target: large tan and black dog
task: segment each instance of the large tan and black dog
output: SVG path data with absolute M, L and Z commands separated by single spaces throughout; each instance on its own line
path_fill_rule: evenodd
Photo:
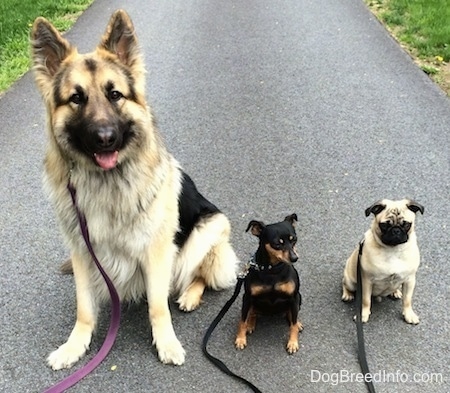
M 193 182 L 164 147 L 145 97 L 144 66 L 131 20 L 123 10 L 113 14 L 99 45 L 92 53 L 81 54 L 44 18 L 37 18 L 32 29 L 32 52 L 36 81 L 46 105 L 48 117 L 48 145 L 45 161 L 44 185 L 53 203 L 65 240 L 70 248 L 76 286 L 77 308 L 76 323 L 66 343 L 50 354 L 48 362 L 53 369 L 69 368 L 86 352 L 96 325 L 100 304 L 108 298 L 107 288 L 86 249 L 67 187 L 69 180 L 76 190 L 77 204 L 86 217 L 92 244 L 98 258 L 115 285 L 121 300 L 147 298 L 153 338 L 161 362 L 180 365 L 184 362 L 185 353 L 173 330 L 168 303 L 169 293 L 177 294 L 180 309 L 190 311 L 199 306 L 205 287 L 220 289 L 233 285 L 238 261 L 229 243 L 230 225 L 224 214 L 198 192 Z
M 416 274 L 420 261 L 420 255 L 415 232 L 415 217 L 417 212 L 424 213 L 424 207 L 415 201 L 405 199 L 396 201 L 385 199 L 372 204 L 365 212 L 366 217 L 374 213 L 374 219 L 370 228 L 365 232 L 361 260 L 362 296 L 362 307 L 361 318 L 362 322 L 368 322 L 371 310 L 371 296 L 378 297 L 390 296 L 403 299 L 403 315 L 406 322 L 412 324 L 419 324 L 419 318 L 413 310 L 412 305 L 412 298 L 416 280 Z M 343 278 L 343 287 L 342 300 L 347 301 L 353 300 L 357 284 L 357 265 L 359 248 L 356 248 L 346 262 Z

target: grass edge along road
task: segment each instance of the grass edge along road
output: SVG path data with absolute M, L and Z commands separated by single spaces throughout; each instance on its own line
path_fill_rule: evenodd
M 66 31 L 72 26 L 85 9 L 89 7 L 94 0 L 39 0 L 35 1 L 25 0 L 0 0 L 0 94 L 5 91 L 17 80 L 29 70 L 31 64 L 30 55 L 30 32 L 32 24 L 36 17 L 43 16 L 49 19 L 59 30 Z
M 450 26 L 447 22 L 450 18 L 450 7 L 446 4 L 449 0 L 416 0 L 412 2 L 408 0 L 364 0 L 368 7 L 397 41 L 411 56 L 419 67 L 426 73 L 450 96 Z M 32 23 L 37 16 L 45 16 L 60 30 L 64 31 L 69 29 L 84 10 L 88 8 L 94 0 L 39 0 L 35 1 L 25 0 L 0 0 L 0 95 L 25 73 L 29 70 L 31 63 L 29 53 L 29 36 Z
M 413 59 L 416 64 L 450 96 L 450 23 L 450 8 L 447 0 L 413 0 L 363 0 L 372 12 L 402 47 Z

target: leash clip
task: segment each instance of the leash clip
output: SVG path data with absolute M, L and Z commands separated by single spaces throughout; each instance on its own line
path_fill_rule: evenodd
M 249 261 L 246 263 L 243 270 L 237 274 L 237 278 L 241 280 L 245 279 L 248 274 L 250 270 L 250 269 L 259 270 L 259 266 L 258 265 L 255 261 L 255 256 L 253 253 L 250 257 Z

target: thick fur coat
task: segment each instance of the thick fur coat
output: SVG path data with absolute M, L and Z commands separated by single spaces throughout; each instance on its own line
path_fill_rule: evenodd
M 147 298 L 153 339 L 161 362 L 182 365 L 186 354 L 174 333 L 168 303 L 170 293 L 177 295 L 180 309 L 190 311 L 199 306 L 205 286 L 219 290 L 234 284 L 237 258 L 229 243 L 230 225 L 226 216 L 200 194 L 192 181 L 164 146 L 145 98 L 144 66 L 131 20 L 124 11 L 117 11 L 112 16 L 105 33 L 95 51 L 82 55 L 44 18 L 37 18 L 32 28 L 32 52 L 36 82 L 45 102 L 48 118 L 48 145 L 45 160 L 44 185 L 53 203 L 63 236 L 70 249 L 77 294 L 77 317 L 75 326 L 66 343 L 49 355 L 48 362 L 53 369 L 69 368 L 84 354 L 90 343 L 101 304 L 108 299 L 107 287 L 92 261 L 83 240 L 67 186 L 69 181 L 76 190 L 77 205 L 86 218 L 94 251 L 116 287 L 120 300 Z

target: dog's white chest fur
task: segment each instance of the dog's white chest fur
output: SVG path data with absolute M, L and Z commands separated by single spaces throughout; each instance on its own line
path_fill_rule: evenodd
M 386 296 L 392 294 L 397 290 L 401 288 L 402 284 L 411 277 L 415 275 L 419 265 L 419 259 L 406 259 L 402 258 L 402 253 L 394 252 L 387 250 L 379 254 L 376 259 L 367 258 L 363 259 L 363 268 L 368 278 L 372 284 L 372 296 Z
M 77 171 L 73 171 L 71 181 L 76 190 L 76 198 L 79 209 L 86 217 L 90 240 L 97 257 L 114 284 L 121 300 L 139 299 L 145 294 L 146 288 L 141 266 L 146 257 L 148 250 L 152 245 L 152 240 L 160 235 L 161 229 L 170 227 L 169 236 L 173 237 L 178 227 L 177 219 L 167 222 L 164 206 L 169 205 L 176 207 L 179 188 L 179 173 L 172 168 L 173 174 L 166 168 L 162 168 L 166 170 L 166 183 L 175 196 L 164 194 L 162 185 L 157 191 L 150 187 L 138 188 L 135 183 L 147 184 L 134 176 L 130 180 L 124 177 L 94 173 L 87 176 Z M 54 202 L 65 239 L 72 251 L 84 256 L 86 267 L 90 272 L 90 277 L 100 299 L 109 299 L 109 294 L 102 277 L 88 254 L 75 213 L 75 207 L 72 205 L 68 190 L 64 186 L 57 190 L 49 187 L 50 195 Z M 114 182 L 114 187 L 108 187 L 108 182 Z M 158 193 L 163 194 L 162 198 L 154 196 Z M 129 200 L 137 201 L 133 205 Z M 171 263 L 166 267 L 171 270 Z

